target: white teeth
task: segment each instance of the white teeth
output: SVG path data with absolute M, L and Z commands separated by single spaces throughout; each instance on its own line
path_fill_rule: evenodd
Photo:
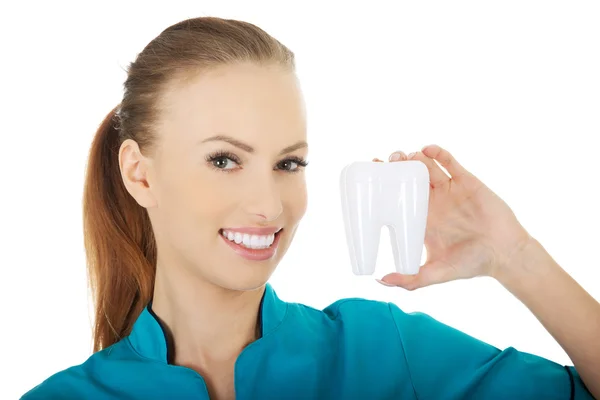
M 224 230 L 221 234 L 229 240 L 248 248 L 257 249 L 262 249 L 270 247 L 274 241 L 274 234 L 268 235 L 250 235 L 245 233 L 226 231 Z
M 242 241 L 242 239 L 243 235 L 241 233 L 237 232 L 236 231 L 235 235 L 234 240 L 236 244 L 240 244 Z
M 242 237 L 242 244 L 247 247 L 250 247 L 251 241 L 251 235 L 247 234 L 243 234 Z

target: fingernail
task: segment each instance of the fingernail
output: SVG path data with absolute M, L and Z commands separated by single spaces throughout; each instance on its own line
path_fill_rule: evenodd
M 401 154 L 397 152 L 391 154 L 389 160 L 392 161 L 399 161 L 401 158 Z
M 390 284 L 379 279 L 376 279 L 377 282 L 383 285 L 388 287 L 392 287 L 396 285 L 394 285 Z
M 408 159 L 410 159 L 414 158 L 414 157 L 416 154 L 416 152 L 413 152 L 408 155 Z

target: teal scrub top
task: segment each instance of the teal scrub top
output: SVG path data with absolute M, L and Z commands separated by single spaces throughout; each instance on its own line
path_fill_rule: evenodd
M 561 365 L 540 357 L 508 348 L 503 351 L 441 323 L 423 313 L 406 313 L 392 303 L 361 299 L 340 299 L 323 310 L 280 300 L 271 286 L 267 283 L 260 309 L 262 336 L 243 350 L 235 364 L 235 399 L 545 399 L 592 399 L 574 367 Z M 149 304 L 139 316 L 130 335 L 111 346 L 90 356 L 83 364 L 58 372 L 25 394 L 21 399 L 209 399 L 204 379 L 195 370 L 171 364 L 172 347 Z

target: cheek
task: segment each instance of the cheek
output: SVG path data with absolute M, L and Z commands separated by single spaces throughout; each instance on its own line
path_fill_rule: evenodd
M 303 182 L 300 183 L 293 186 L 293 187 L 286 191 L 287 195 L 286 196 L 285 207 L 288 211 L 290 219 L 295 223 L 299 222 L 303 217 L 307 209 L 307 191 L 306 184 Z
M 222 224 L 225 216 L 230 212 L 232 200 L 230 196 L 223 196 L 219 187 L 201 186 L 193 186 L 187 185 L 179 191 L 181 197 L 181 201 L 175 201 L 173 205 L 183 223 L 191 225 L 191 227 L 197 229 L 208 228 L 214 231 L 216 225 Z M 222 226 L 217 226 L 217 231 Z
M 171 173 L 170 176 L 165 176 L 161 182 L 160 189 L 160 198 L 158 212 L 163 223 L 167 226 L 171 236 L 175 236 L 180 240 L 192 239 L 194 241 L 202 237 L 214 236 L 222 226 L 224 219 L 229 214 L 234 201 L 232 196 L 227 194 L 223 184 L 201 172 L 186 172 L 184 168 L 181 173 Z

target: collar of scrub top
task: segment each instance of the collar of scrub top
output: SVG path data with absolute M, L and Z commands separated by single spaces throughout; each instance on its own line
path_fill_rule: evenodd
M 154 313 L 151 308 L 151 301 L 143 310 L 136 321 L 128 338 L 135 351 L 145 358 L 170 364 L 172 363 L 173 347 L 173 343 L 168 337 L 159 319 Z M 267 282 L 261 302 L 259 312 L 259 320 L 261 331 L 261 338 L 275 331 L 283 321 L 287 312 L 288 304 L 279 299 L 271 285 Z

